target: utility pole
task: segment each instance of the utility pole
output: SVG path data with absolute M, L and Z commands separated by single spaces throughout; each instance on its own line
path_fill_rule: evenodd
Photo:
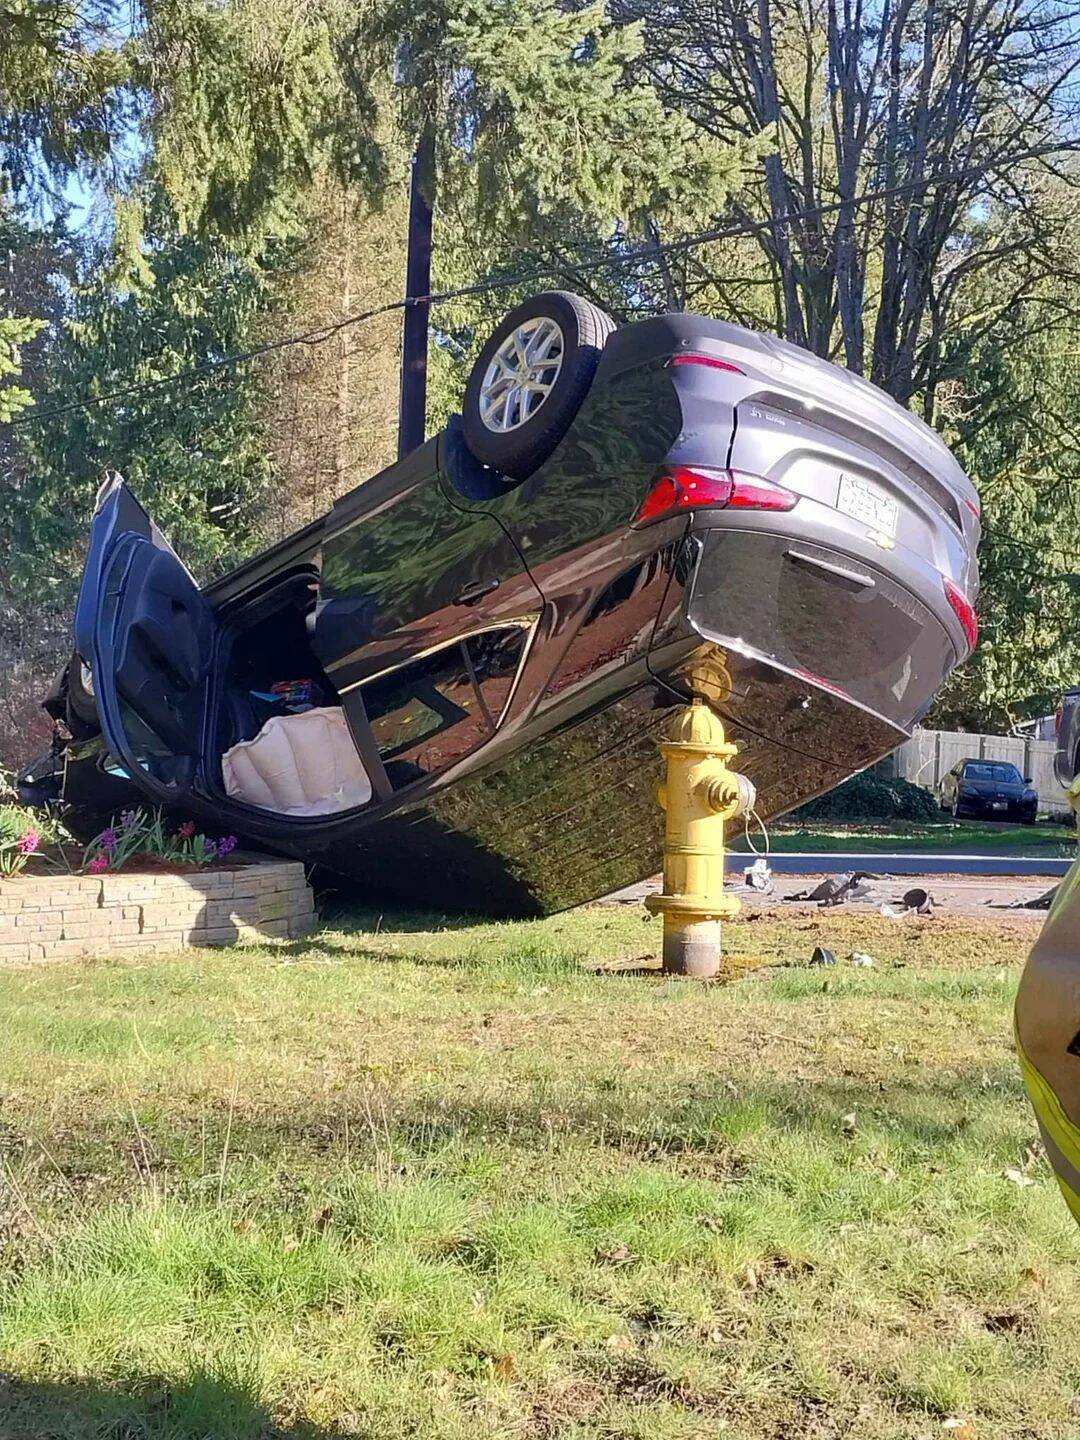
M 427 297 L 430 292 L 432 232 L 432 209 L 435 179 L 435 134 L 433 125 L 428 123 L 422 132 L 412 161 L 408 226 L 406 276 L 406 298 Z M 426 302 L 407 305 L 404 310 L 399 417 L 398 459 L 402 458 L 422 444 L 425 439 L 429 306 Z

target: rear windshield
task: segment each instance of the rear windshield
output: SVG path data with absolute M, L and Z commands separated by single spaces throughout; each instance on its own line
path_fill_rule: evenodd
M 918 717 L 944 681 L 955 655 L 944 627 L 914 596 L 882 572 L 826 549 L 781 537 L 717 530 L 708 535 L 695 584 L 691 610 L 693 622 L 707 637 L 751 651 L 834 687 L 886 718 L 906 725 Z
M 998 783 L 1015 784 L 1022 783 L 1022 777 L 1018 769 L 1013 764 L 1003 763 L 973 762 L 965 765 L 963 778 L 975 781 L 986 781 Z

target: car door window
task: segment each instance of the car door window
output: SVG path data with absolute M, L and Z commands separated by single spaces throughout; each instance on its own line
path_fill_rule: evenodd
M 467 656 L 475 677 L 482 704 L 493 727 L 498 725 L 510 699 L 532 628 L 517 624 L 512 627 L 484 630 L 467 638 L 465 643 Z
M 503 715 L 524 656 L 531 627 L 517 624 L 487 630 L 462 638 L 367 682 L 359 689 L 366 719 L 391 783 L 396 789 L 442 770 L 464 758 L 490 737 Z

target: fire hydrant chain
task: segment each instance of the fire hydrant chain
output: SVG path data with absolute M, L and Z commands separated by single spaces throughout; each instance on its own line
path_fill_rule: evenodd
M 728 768 L 738 748 L 727 742 L 722 722 L 706 702 L 697 700 L 680 712 L 661 748 L 666 764 L 666 775 L 657 797 L 665 813 L 664 892 L 646 900 L 647 909 L 664 917 L 663 965 L 665 972 L 699 978 L 714 978 L 720 971 L 721 922 L 739 912 L 739 901 L 723 892 L 725 861 L 725 824 L 751 811 L 757 796 L 751 781 Z

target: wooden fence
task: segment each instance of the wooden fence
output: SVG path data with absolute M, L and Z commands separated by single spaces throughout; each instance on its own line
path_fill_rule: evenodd
M 1030 777 L 1039 795 L 1041 814 L 1066 816 L 1070 811 L 1054 772 L 1055 741 L 1049 740 L 957 732 L 916 729 L 911 738 L 876 767 L 878 773 L 884 776 L 898 776 L 936 791 L 939 780 L 959 761 L 966 758 L 999 759 L 1014 763 L 1025 777 Z

